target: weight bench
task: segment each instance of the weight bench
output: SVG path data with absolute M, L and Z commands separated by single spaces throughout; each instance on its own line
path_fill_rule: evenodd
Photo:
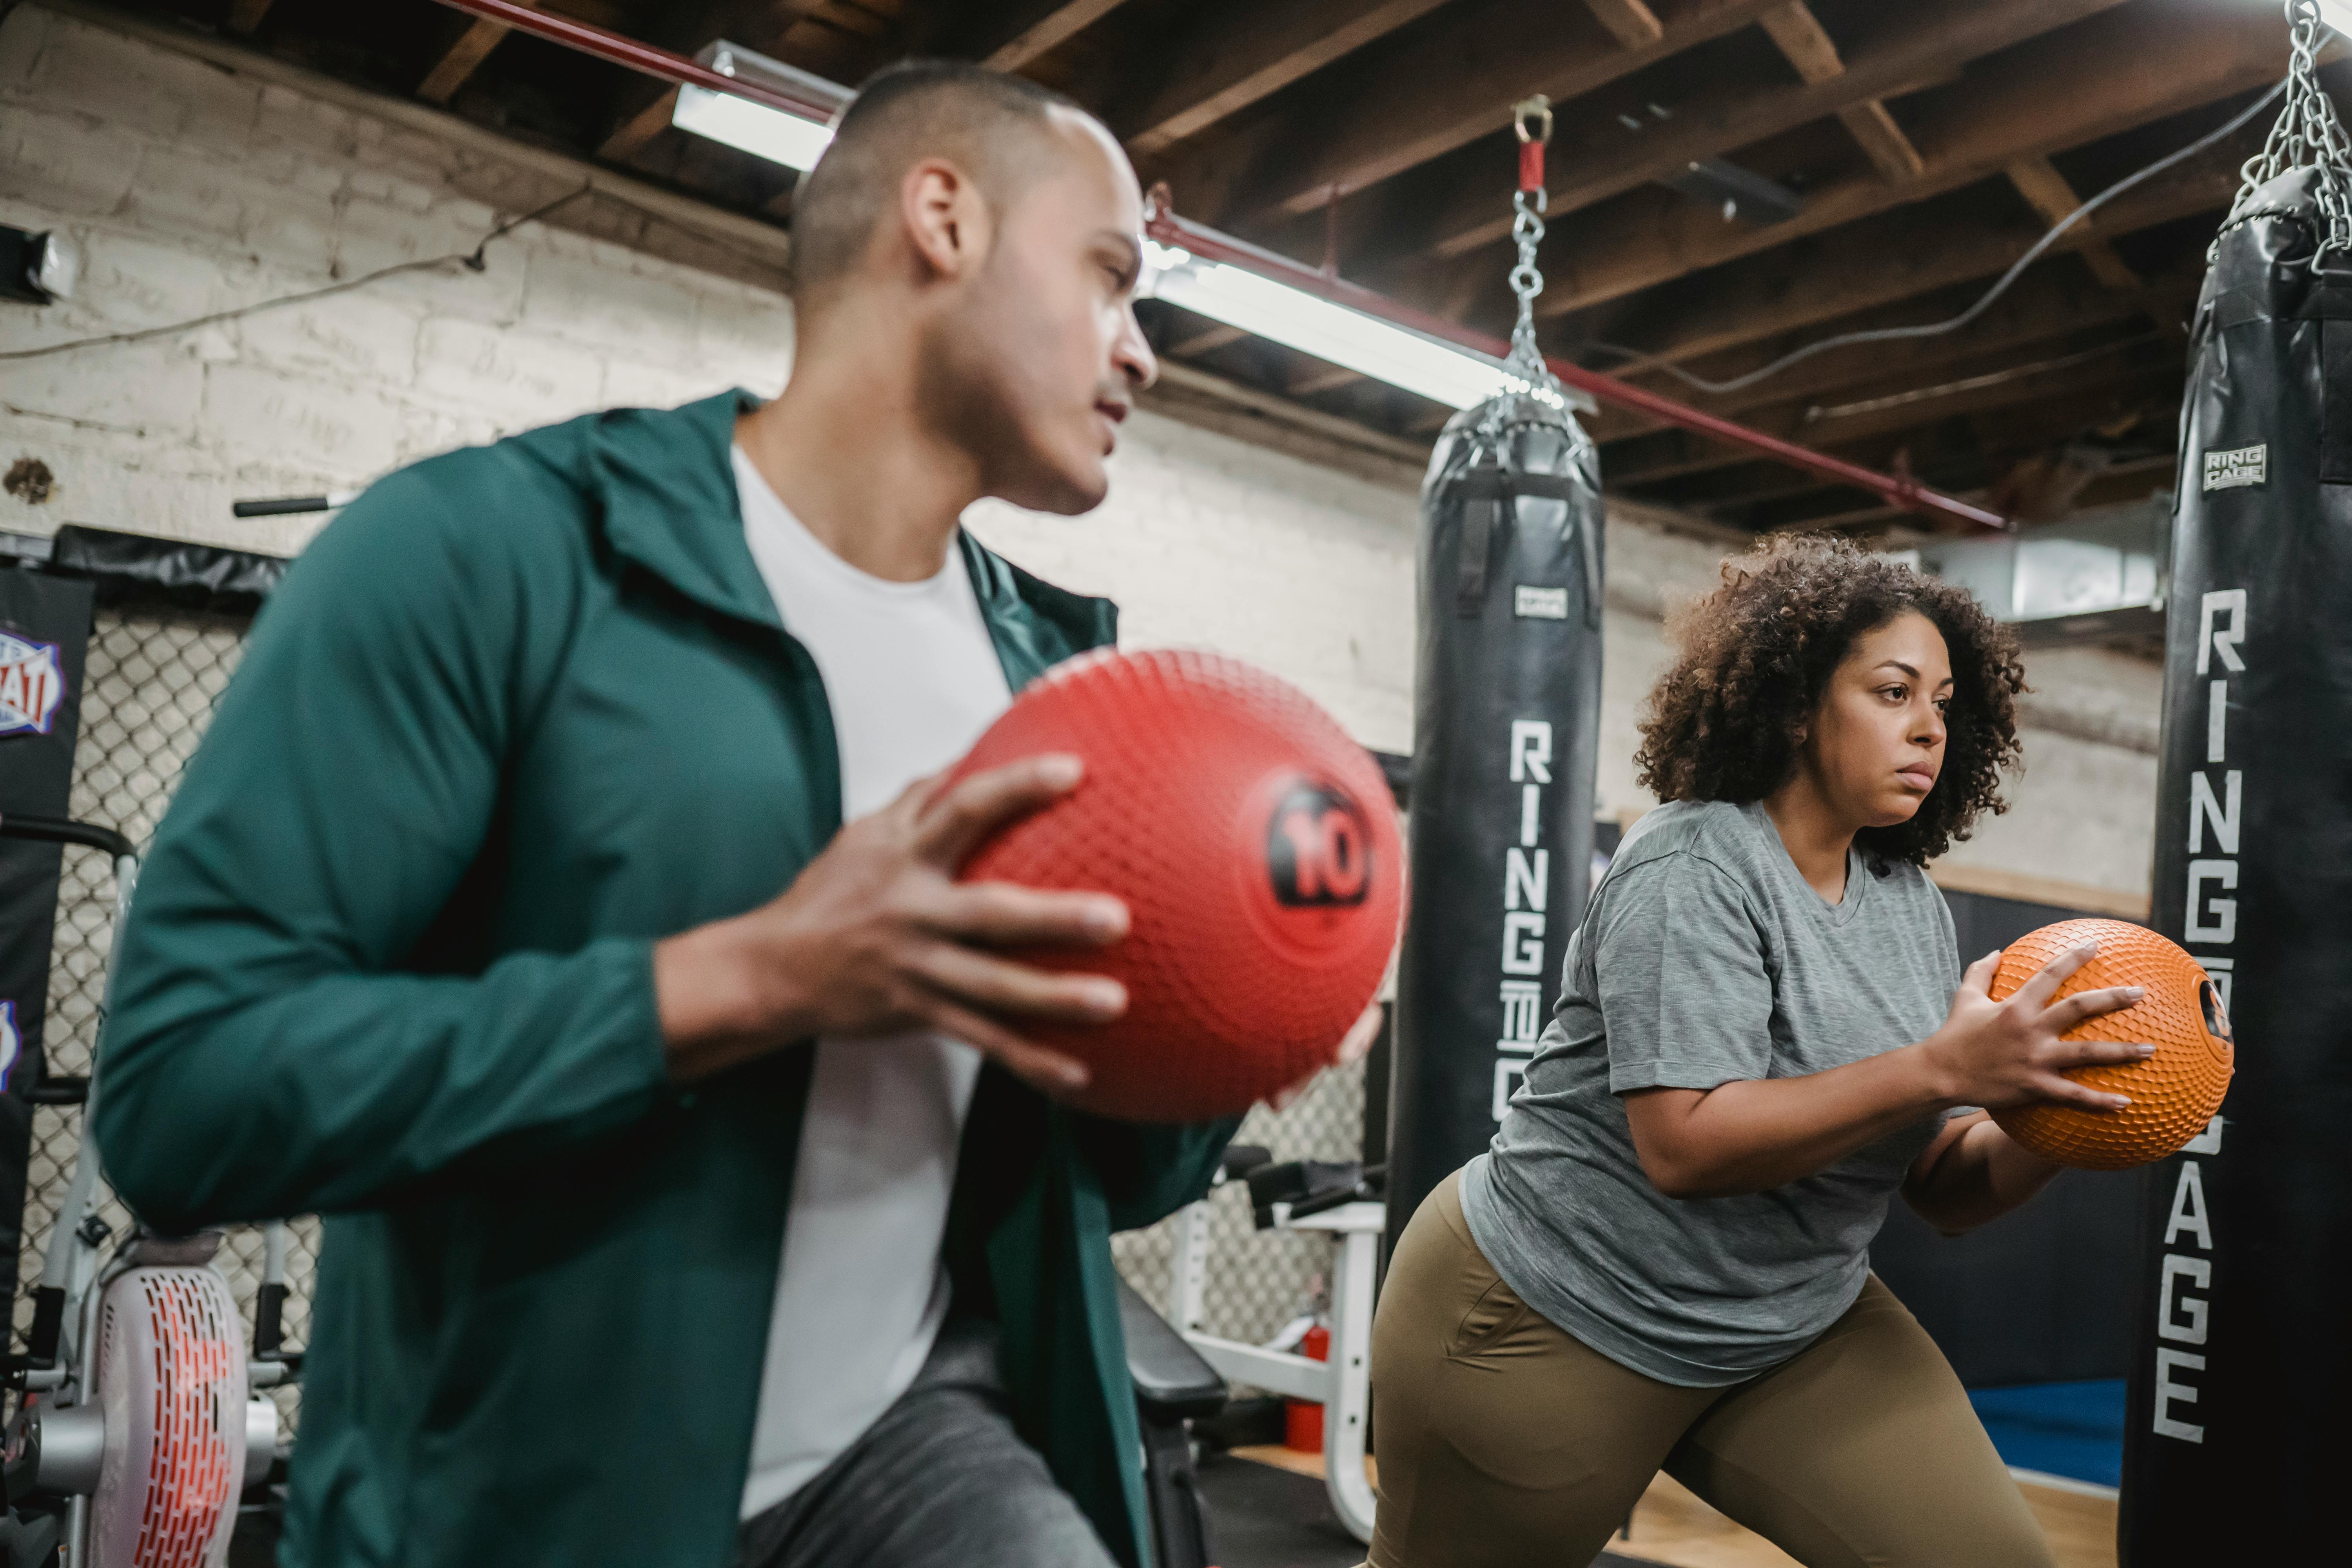
M 1228 1384 L 1192 1345 L 1121 1279 L 1117 1285 L 1120 1317 L 1142 1430 L 1146 1489 L 1150 1499 L 1155 1568 L 1209 1568 L 1214 1560 L 1205 1504 L 1201 1492 L 1186 1422 L 1219 1414 L 1228 1400 Z

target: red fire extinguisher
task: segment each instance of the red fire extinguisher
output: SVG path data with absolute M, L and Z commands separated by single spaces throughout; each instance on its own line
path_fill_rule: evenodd
M 1290 1398 L 1286 1403 L 1286 1447 L 1297 1451 L 1320 1454 L 1324 1447 L 1324 1404 Z M 1318 1363 L 1328 1360 L 1330 1335 L 1328 1328 L 1318 1321 L 1307 1330 L 1300 1341 L 1297 1352 Z

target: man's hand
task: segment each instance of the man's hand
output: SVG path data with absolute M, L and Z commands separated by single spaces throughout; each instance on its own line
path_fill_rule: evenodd
M 2129 1100 L 2062 1076 L 2067 1068 L 2132 1063 L 2152 1055 L 2154 1046 L 2101 1041 L 2068 1041 L 2060 1037 L 2086 1019 L 2130 1006 L 2142 998 L 2141 987 L 2090 990 L 2054 1003 L 2050 998 L 2096 952 L 2095 942 L 2081 943 L 2058 956 L 2004 1000 L 1994 1001 L 1989 992 L 2001 956 L 1998 950 L 1968 968 L 1945 1025 L 1922 1047 L 1937 1075 L 1947 1103 L 1998 1109 L 2036 1100 L 2051 1100 L 2094 1110 L 2121 1110 Z
M 1124 986 L 1106 976 L 1054 973 L 1008 960 L 990 950 L 1031 945 L 1103 947 L 1126 934 L 1129 919 L 1123 901 L 1105 894 L 1043 891 L 1005 884 L 956 882 L 955 868 L 996 826 L 1048 805 L 1077 785 L 1083 766 L 1076 756 L 1046 754 L 979 773 L 944 789 L 940 776 L 917 782 L 886 808 L 853 822 L 768 906 L 662 941 L 654 949 L 656 994 L 673 1079 L 686 1083 L 812 1037 L 861 1038 L 929 1028 L 961 1039 L 1046 1093 L 1068 1093 L 1088 1081 L 1083 1064 L 1025 1039 L 1000 1018 L 1024 1016 L 1096 1025 L 1120 1017 L 1129 1003 Z

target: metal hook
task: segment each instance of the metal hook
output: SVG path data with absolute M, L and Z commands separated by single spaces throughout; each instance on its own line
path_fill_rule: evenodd
M 1545 95 L 1538 94 L 1519 101 L 1512 108 L 1514 129 L 1518 141 L 1524 144 L 1530 142 L 1548 145 L 1552 134 L 1553 118 L 1549 99 Z M 1529 127 L 1530 121 L 1539 121 L 1540 130 L 1531 132 Z

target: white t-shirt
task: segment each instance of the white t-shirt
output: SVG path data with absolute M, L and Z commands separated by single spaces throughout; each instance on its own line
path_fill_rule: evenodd
M 741 1514 L 746 1519 L 788 1498 L 861 1435 L 910 1384 L 929 1352 L 949 1302 L 940 1250 L 962 1127 L 981 1064 L 974 1048 L 934 1033 L 820 1043 L 800 1145 Z M 831 552 L 793 516 L 739 448 L 732 458 L 748 543 L 788 631 L 809 650 L 824 682 L 837 739 L 845 821 L 887 805 L 908 784 L 954 763 L 1010 703 L 1009 688 L 958 548 L 939 574 L 921 583 L 893 583 L 859 571 Z

